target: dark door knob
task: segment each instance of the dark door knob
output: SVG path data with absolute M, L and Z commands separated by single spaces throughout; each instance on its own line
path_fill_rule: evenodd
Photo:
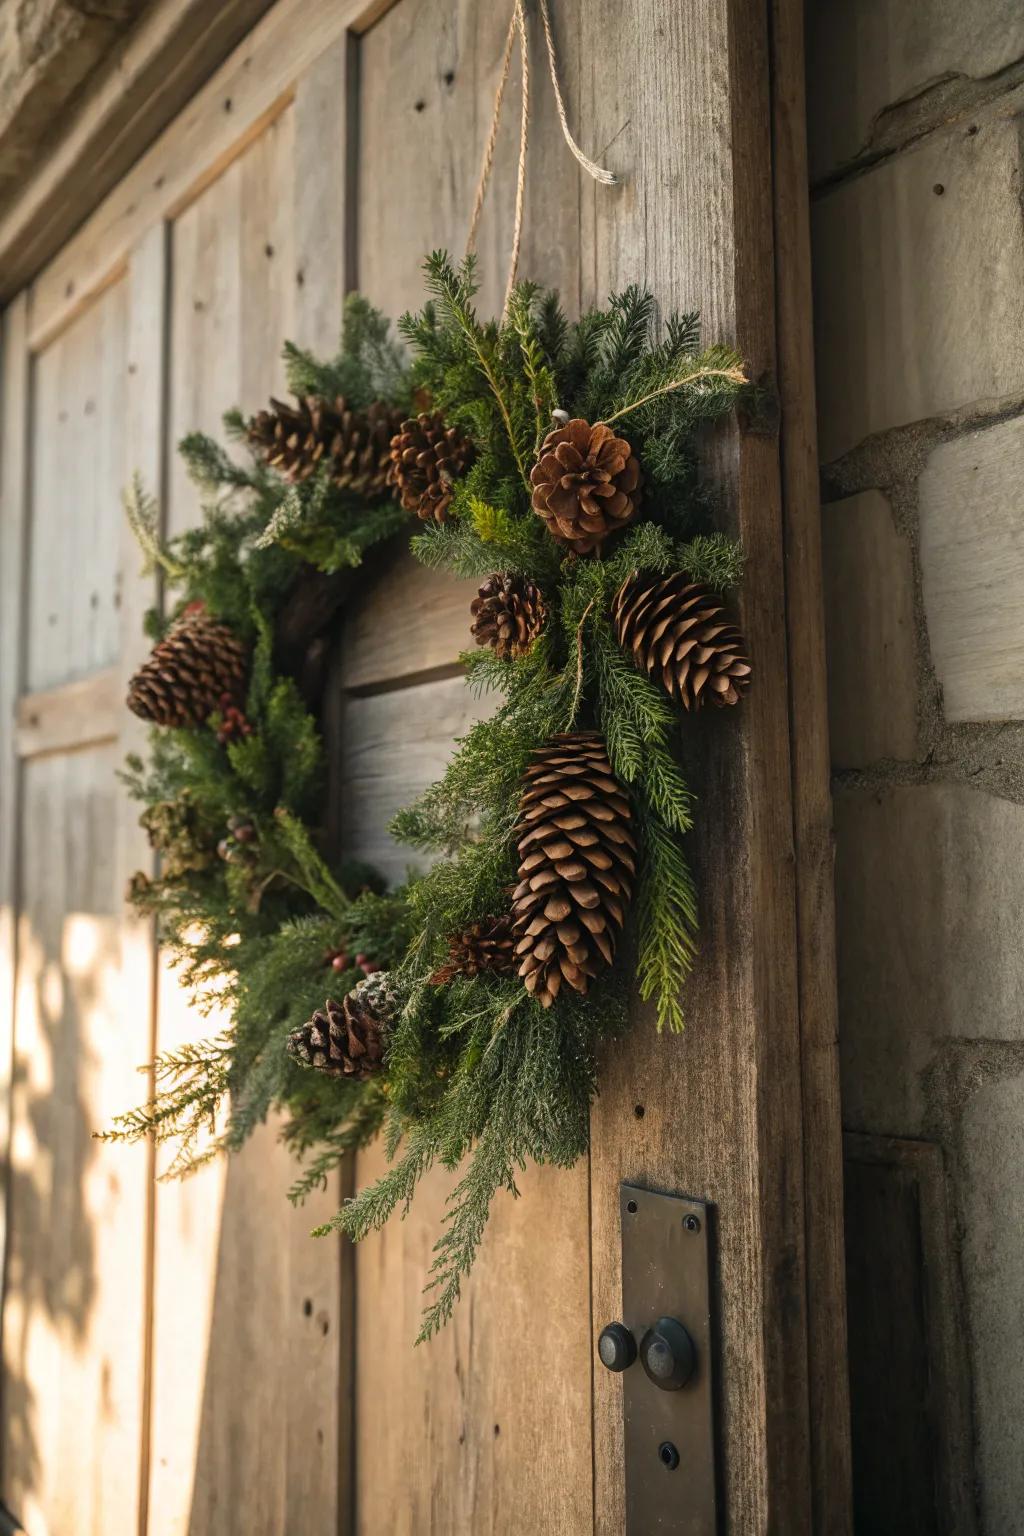
M 640 1358 L 645 1372 L 654 1385 L 664 1390 L 676 1390 L 686 1385 L 696 1368 L 696 1355 L 692 1340 L 686 1329 L 675 1318 L 661 1317 L 643 1336 L 640 1346 Z
M 603 1364 L 612 1372 L 621 1372 L 633 1364 L 637 1356 L 637 1347 L 632 1333 L 622 1323 L 614 1322 L 603 1327 L 598 1339 L 598 1354 Z

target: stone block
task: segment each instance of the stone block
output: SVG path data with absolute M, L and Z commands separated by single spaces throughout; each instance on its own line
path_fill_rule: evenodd
M 885 758 L 912 760 L 916 749 L 916 697 L 912 554 L 908 541 L 896 532 L 889 504 L 881 493 L 873 490 L 823 507 L 823 566 L 828 669 L 829 716 L 832 762 L 838 768 L 859 767 Z
M 942 1042 L 960 1037 L 1024 1040 L 1024 911 L 1020 899 L 1020 872 L 1024 865 L 1024 807 L 963 785 L 937 784 L 881 791 L 843 790 L 835 798 L 839 1014 L 844 1123 L 851 1129 L 879 1134 L 922 1135 L 929 1125 L 929 1069 Z
M 1020 1327 L 1024 1309 L 1024 1179 L 1024 1076 L 1010 1076 L 981 1084 L 963 1110 L 960 1206 L 964 1230 L 963 1273 L 967 1302 L 975 1408 L 980 1499 L 983 1531 L 996 1533 L 1018 1530 L 1024 1505 L 1024 1330 Z
M 1020 147 L 1016 122 L 1002 120 L 982 126 L 973 136 L 957 129 L 938 136 L 846 183 L 817 200 L 812 211 L 819 438 L 822 463 L 830 463 L 874 432 L 907 424 L 981 400 L 1024 391 L 1024 233 L 1020 203 Z
M 938 446 L 930 456 L 919 483 L 920 539 L 923 591 L 931 655 L 942 688 L 945 717 L 951 721 L 981 721 L 1024 717 L 1024 524 L 1021 495 L 1021 467 L 1024 462 L 1024 418 L 1017 418 Z
M 936 84 L 955 79 L 958 84 L 984 80 L 1024 56 L 1024 9 L 1017 0 L 987 0 L 981 5 L 968 5 L 959 0 L 823 0 L 814 0 L 808 9 L 807 29 L 809 156 L 812 181 L 818 181 L 870 148 L 877 119 L 886 108 L 907 101 Z

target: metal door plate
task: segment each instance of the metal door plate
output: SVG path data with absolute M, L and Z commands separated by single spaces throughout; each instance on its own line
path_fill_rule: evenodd
M 661 1316 L 673 1317 L 685 1326 L 696 1349 L 696 1370 L 687 1385 L 675 1391 L 659 1390 L 645 1374 L 639 1361 L 623 1373 L 627 1536 L 714 1536 L 718 1528 L 715 1465 L 709 1226 L 710 1207 L 703 1201 L 662 1194 L 622 1183 L 620 1187 L 623 1321 L 639 1345 L 645 1333 Z M 676 1447 L 679 1464 L 674 1467 L 664 1447 Z

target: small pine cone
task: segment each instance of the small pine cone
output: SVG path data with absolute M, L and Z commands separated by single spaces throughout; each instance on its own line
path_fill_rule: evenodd
M 542 593 L 535 583 L 523 576 L 496 573 L 485 580 L 471 604 L 472 623 L 471 632 L 478 646 L 490 645 L 499 658 L 507 659 L 524 655 L 544 628 L 547 611 Z
M 518 822 L 519 883 L 513 893 L 512 916 L 519 976 L 544 1007 L 550 1007 L 565 982 L 582 994 L 603 967 L 612 963 L 617 937 L 623 925 L 634 882 L 636 854 L 628 799 L 612 774 L 603 737 L 593 731 L 554 736 L 536 754 L 525 775 Z
M 460 974 L 472 978 L 483 972 L 509 974 L 515 969 L 514 944 L 510 917 L 504 916 L 497 918 L 489 917 L 475 923 L 449 941 L 449 960 L 430 977 L 433 985 L 444 985 Z
M 421 412 L 416 418 L 405 420 L 391 441 L 391 460 L 390 481 L 395 488 L 403 508 L 425 521 L 445 522 L 452 494 L 452 482 L 465 473 L 473 459 L 473 445 L 457 427 L 447 427 L 439 412 Z
M 330 1076 L 366 1079 L 383 1069 L 386 1029 L 398 1003 L 386 972 L 381 972 L 362 980 L 340 1003 L 328 998 L 324 1010 L 317 1010 L 309 1022 L 289 1034 L 286 1046 L 289 1054 L 301 1064 L 313 1067 Z
M 224 709 L 224 699 L 236 707 L 242 701 L 247 671 L 247 650 L 231 629 L 199 610 L 185 613 L 154 648 L 149 658 L 130 681 L 127 704 L 138 717 L 163 726 L 182 727 L 202 725 L 214 710 Z
M 369 500 L 386 496 L 389 482 L 391 440 L 401 421 L 400 413 L 377 401 L 363 411 L 351 410 L 342 396 L 331 400 L 313 395 L 297 400 L 294 406 L 272 398 L 271 408 L 250 419 L 247 429 L 248 441 L 267 464 L 295 483 L 305 480 L 326 464 L 332 484 Z
M 726 617 L 721 599 L 703 585 L 692 582 L 684 572 L 678 572 L 662 579 L 635 573 L 620 588 L 613 601 L 612 616 L 617 640 L 632 656 L 637 667 L 657 679 L 688 710 L 696 710 L 709 700 L 719 707 L 737 704 L 749 686 L 752 672 L 742 634 Z
M 641 470 L 629 443 L 601 422 L 592 426 L 582 419 L 573 419 L 549 432 L 542 446 L 539 460 L 531 472 L 533 510 L 543 518 L 553 538 L 579 554 L 587 554 L 599 549 L 606 537 L 630 523 L 637 516 L 642 484 Z

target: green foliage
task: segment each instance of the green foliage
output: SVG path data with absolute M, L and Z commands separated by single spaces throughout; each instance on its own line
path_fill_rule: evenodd
M 274 617 L 305 563 L 327 572 L 358 565 L 369 546 L 409 522 L 393 502 L 362 503 L 319 474 L 292 486 L 261 464 L 245 467 L 215 441 L 194 434 L 181 447 L 206 500 L 201 526 L 163 547 L 156 507 L 136 485 L 129 510 L 147 558 L 162 567 L 183 603 L 199 599 L 253 643 L 246 713 L 254 732 L 223 747 L 212 729 L 155 733 L 148 761 L 129 759 L 124 778 L 144 807 L 162 873 L 135 878 L 136 901 L 153 914 L 199 1005 L 230 1021 L 211 1041 L 160 1060 L 152 1100 L 114 1123 L 112 1139 L 177 1139 L 176 1172 L 241 1143 L 275 1106 L 286 1110 L 283 1138 L 303 1163 L 290 1195 L 298 1203 L 323 1186 L 344 1156 L 383 1131 L 392 1161 L 387 1172 L 320 1229 L 361 1237 L 410 1205 L 421 1176 L 436 1163 L 459 1172 L 434 1254 L 421 1339 L 448 1320 L 482 1238 L 491 1201 L 531 1161 L 568 1166 L 586 1150 L 600 1043 L 626 1026 L 631 980 L 652 1004 L 658 1028 L 681 1029 L 683 987 L 697 948 L 697 893 L 684 851 L 696 804 L 679 762 L 680 717 L 668 696 L 619 649 L 610 618 L 615 591 L 636 572 L 679 572 L 724 593 L 742 579 L 742 551 L 713 527 L 713 505 L 699 474 L 699 436 L 734 407 L 745 380 L 734 352 L 702 344 L 695 315 L 658 316 L 652 295 L 634 285 L 571 323 L 553 294 L 519 283 L 500 323 L 478 317 L 476 267 L 436 251 L 425 263 L 428 303 L 398 323 L 412 361 L 392 339 L 387 321 L 358 296 L 347 300 L 339 355 L 325 364 L 292 345 L 285 350 L 290 386 L 299 395 L 343 396 L 357 410 L 377 400 L 411 409 L 425 398 L 473 440 L 473 465 L 453 487 L 448 522 L 415 527 L 411 547 L 425 565 L 480 579 L 497 570 L 529 577 L 544 593 L 547 625 L 525 656 L 501 661 L 487 648 L 463 656 L 468 685 L 494 707 L 458 741 L 444 774 L 394 817 L 392 835 L 436 862 L 390 893 L 368 871 L 332 862 L 317 827 L 325 773 L 320 733 L 292 681 L 275 670 Z M 433 982 L 454 933 L 505 910 L 516 873 L 515 835 L 522 776 L 534 752 L 555 732 L 593 728 L 603 732 L 613 772 L 629 798 L 639 852 L 633 905 L 616 963 L 582 998 L 567 988 L 546 1011 L 512 975 Z M 591 559 L 565 553 L 532 510 L 529 473 L 559 413 L 607 422 L 628 439 L 644 473 L 640 518 Z M 387 968 L 400 1005 L 388 1029 L 384 1077 L 360 1084 L 299 1069 L 283 1048 L 288 1031 L 360 980 L 356 956 Z M 229 437 L 244 440 L 246 422 L 236 413 L 225 419 Z M 341 972 L 326 961 L 343 949 L 351 957 Z M 239 823 L 252 829 L 240 843 L 224 834 Z

